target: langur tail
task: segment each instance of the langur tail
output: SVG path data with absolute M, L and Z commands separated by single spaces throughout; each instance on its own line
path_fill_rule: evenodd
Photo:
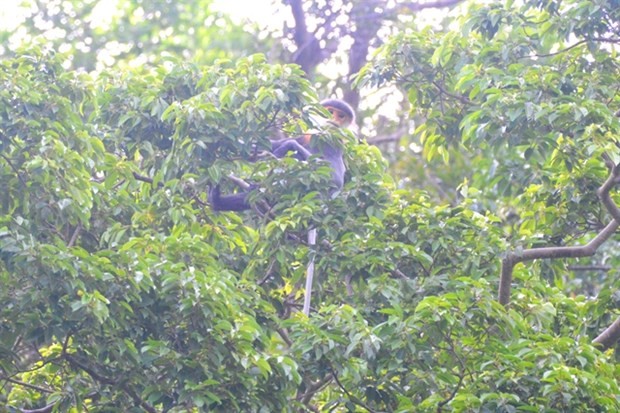
M 313 279 L 314 275 L 314 270 L 315 252 L 312 247 L 316 245 L 317 232 L 316 228 L 311 228 L 308 233 L 308 247 L 311 248 L 309 255 L 309 260 L 307 268 L 305 291 L 304 304 L 303 309 L 303 313 L 307 316 L 309 316 L 311 299 Z

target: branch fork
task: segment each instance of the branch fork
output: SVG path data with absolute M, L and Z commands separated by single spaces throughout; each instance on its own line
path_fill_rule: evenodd
M 615 234 L 617 229 L 620 225 L 620 209 L 611 198 L 610 192 L 620 181 L 620 164 L 613 164 L 608 156 L 604 156 L 604 160 L 610 171 L 609 176 L 597 191 L 597 195 L 613 219 L 589 242 L 585 245 L 577 246 L 550 247 L 527 249 L 519 253 L 508 251 L 502 261 L 498 298 L 499 303 L 505 306 L 509 305 L 514 267 L 519 263 L 540 259 L 573 258 L 591 256 L 595 254 L 599 247 Z M 615 322 L 596 338 L 593 342 L 607 348 L 620 339 L 620 317 Z

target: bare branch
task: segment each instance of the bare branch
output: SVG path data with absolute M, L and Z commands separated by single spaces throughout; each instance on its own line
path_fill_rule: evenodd
M 66 245 L 69 247 L 73 247 L 75 244 L 80 233 L 82 229 L 82 225 L 80 221 L 76 227 L 68 244 Z
M 582 246 L 556 247 L 552 247 L 528 249 L 519 254 L 510 251 L 503 260 L 501 270 L 498 298 L 501 305 L 508 305 L 510 301 L 510 293 L 514 266 L 519 263 L 539 259 L 572 258 L 591 256 L 597 251 L 599 247 L 613 235 L 620 224 L 620 208 L 617 207 L 611 198 L 610 191 L 620 180 L 620 165 L 615 165 L 610 168 L 610 175 L 597 192 L 600 199 L 614 219 L 586 245 Z
M 450 7 L 454 6 L 463 1 L 464 0 L 437 0 L 435 1 L 410 3 L 408 4 L 400 4 L 398 5 L 408 9 L 408 10 L 416 12 L 424 9 L 435 8 L 441 8 Z
M 17 177 L 21 184 L 25 187 L 27 187 L 27 183 L 26 182 L 17 168 L 13 164 L 9 158 L 2 154 L 0 154 L 0 155 L 7 163 L 10 167 L 15 173 Z
M 351 282 L 352 282 L 352 273 L 351 275 L 350 273 L 345 276 L 345 285 L 347 293 L 347 296 L 351 297 L 354 293 Z
M 609 266 L 599 265 L 573 265 L 568 267 L 569 270 L 574 271 L 601 271 L 605 272 L 609 271 L 613 268 Z
M 376 411 L 367 405 L 361 400 L 356 397 L 347 390 L 340 381 L 333 367 L 333 366 L 329 365 L 334 380 L 338 386 L 343 392 L 351 402 L 358 406 L 363 408 L 369 412 L 374 412 Z
M 579 41 L 559 51 L 546 54 L 527 55 L 520 58 L 530 58 L 534 57 L 538 58 L 545 57 L 550 57 L 558 55 L 566 52 L 574 48 L 589 42 L 611 43 L 616 44 L 620 43 L 620 39 L 608 38 L 599 38 L 597 37 L 593 38 L 587 38 Z
M 456 95 L 449 92 L 440 84 L 436 81 L 433 81 L 432 84 L 438 89 L 440 93 L 457 100 L 464 104 L 470 104 L 471 102 L 467 97 L 459 95 Z
M 620 223 L 620 210 L 611 198 L 610 192 L 613 187 L 619 182 L 620 174 L 620 165 L 615 165 L 611 168 L 611 172 L 608 178 L 600 188 L 598 189 L 597 194 L 608 211 L 612 216 L 614 220 Z
M 324 378 L 320 380 L 315 383 L 310 383 L 308 384 L 305 392 L 297 395 L 296 399 L 305 405 L 308 405 L 312 397 L 320 390 L 325 386 L 329 384 L 333 379 L 333 375 L 328 373 Z
M 511 252 L 503 259 L 500 280 L 498 301 L 503 305 L 509 304 L 513 270 L 515 265 L 519 263 L 539 259 L 574 258 L 592 256 L 604 242 L 608 240 L 615 232 L 619 225 L 617 221 L 613 220 L 593 239 L 587 244 L 583 246 L 557 247 L 550 247 L 530 249 L 526 249 L 520 254 Z
M 8 382 L 21 386 L 35 390 L 41 393 L 52 393 L 55 391 L 54 390 L 31 384 L 24 382 L 8 377 L 0 377 L 0 380 L 8 381 Z
M 21 409 L 19 410 L 23 413 L 48 413 L 52 412 L 56 403 L 53 403 L 48 405 L 41 408 L 35 409 Z
M 227 177 L 234 183 L 241 188 L 241 189 L 246 190 L 250 189 L 251 185 L 244 180 L 235 176 L 231 174 Z
M 606 329 L 597 337 L 593 340 L 593 344 L 601 345 L 605 350 L 610 347 L 620 339 L 620 316 L 613 324 Z

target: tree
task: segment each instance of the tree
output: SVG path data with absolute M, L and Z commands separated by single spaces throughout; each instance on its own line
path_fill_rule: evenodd
M 505 224 L 513 243 L 503 259 L 499 301 L 506 305 L 509 301 L 513 271 L 516 264 L 537 259 L 592 257 L 604 242 L 613 239 L 620 214 L 611 193 L 618 180 L 617 138 L 620 124 L 616 115 L 619 103 L 617 94 L 619 66 L 615 60 L 617 46 L 620 42 L 616 3 L 612 1 L 599 4 L 584 3 L 559 5 L 554 2 L 527 2 L 521 7 L 498 5 L 471 9 L 462 19 L 460 37 L 454 32 L 433 39 L 423 33 L 396 37 L 365 76 L 371 82 L 394 80 L 407 90 L 412 107 L 426 120 L 417 130 L 428 158 L 440 156 L 446 161 L 463 149 L 472 151 L 472 167 L 465 176 L 462 193 L 466 196 L 473 187 L 476 198 L 483 200 L 481 207 L 496 214 L 506 211 Z M 617 339 L 601 336 L 596 340 L 607 346 L 612 345 Z M 567 265 L 560 265 L 555 271 L 567 272 Z M 588 242 L 586 246 L 568 245 Z
M 614 58 L 617 9 L 612 3 L 528 3 L 469 7 L 445 32 L 407 30 L 385 45 L 362 72 L 359 81 L 371 86 L 390 81 L 408 95 L 415 118 L 423 120 L 415 137 L 430 165 L 435 165 L 450 203 L 438 203 L 435 191 L 397 189 L 377 148 L 357 141 L 351 134 L 324 130 L 313 120 L 320 112 L 317 93 L 298 66 L 268 64 L 260 54 L 199 65 L 172 57 L 164 64 L 131 69 L 124 67 L 89 75 L 63 67 L 67 57 L 31 46 L 0 62 L 0 303 L 0 401 L 12 411 L 357 411 L 615 411 L 619 410 L 616 356 L 592 341 L 615 319 L 614 271 L 600 272 L 594 282 L 562 260 L 526 262 L 514 268 L 510 304 L 497 302 L 502 258 L 523 257 L 538 248 L 586 244 L 609 223 L 615 224 L 614 195 L 618 97 L 618 64 Z M 320 161 L 306 163 L 257 157 L 272 135 L 301 133 L 314 127 L 322 139 L 344 142 L 348 172 L 343 192 L 332 198 L 326 188 L 331 173 Z M 208 207 L 207 188 L 217 183 L 232 191 L 230 173 L 258 185 L 251 202 L 270 205 L 269 212 L 215 213 Z M 301 282 L 310 256 L 316 256 L 317 276 L 310 317 L 300 314 Z M 603 254 L 579 265 L 614 265 L 615 235 L 610 229 Z M 309 227 L 318 229 L 319 241 L 314 248 L 303 242 Z

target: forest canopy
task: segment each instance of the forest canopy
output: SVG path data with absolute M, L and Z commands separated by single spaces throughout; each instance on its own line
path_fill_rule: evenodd
M 0 65 L 0 347 L 0 403 L 9 412 L 466 412 L 614 412 L 619 410 L 620 292 L 618 247 L 620 160 L 620 4 L 617 0 L 489 2 L 447 0 L 319 2 L 292 0 L 272 3 L 284 21 L 280 29 L 230 18 L 207 0 L 164 2 L 118 0 L 106 25 L 91 23 L 104 2 L 96 0 L 24 1 L 24 23 L 4 31 Z M 270 156 L 271 140 L 302 135 L 341 148 L 346 169 L 343 189 L 333 192 L 331 166 L 317 155 L 308 161 Z M 251 187 L 248 211 L 214 212 L 208 191 L 216 186 L 231 194 L 242 181 Z M 343 98 L 357 111 L 357 121 L 349 131 L 326 127 L 322 98 Z M 315 267 L 310 313 L 301 312 L 310 261 Z M 312 229 L 319 235 L 315 245 L 306 240 Z

